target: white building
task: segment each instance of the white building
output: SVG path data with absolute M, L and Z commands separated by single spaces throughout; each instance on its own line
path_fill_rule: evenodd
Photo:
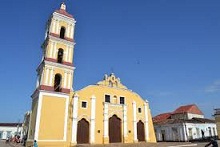
M 216 125 L 214 120 L 206 119 L 202 113 L 196 105 L 185 105 L 187 106 L 182 106 L 178 108 L 173 112 L 171 113 L 166 113 L 158 115 L 157 116 L 153 118 L 156 137 L 158 142 L 159 141 L 184 141 L 195 140 L 210 137 L 215 137 L 217 136 L 217 132 Z
M 21 131 L 22 133 L 22 123 L 0 123 L 0 139 L 6 139 L 8 137 L 14 137 L 15 134 L 16 136 L 16 134 L 21 136 L 22 138 L 21 133 L 22 135 Z

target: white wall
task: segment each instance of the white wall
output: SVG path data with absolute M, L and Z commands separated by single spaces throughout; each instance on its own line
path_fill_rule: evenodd
M 0 126 L 0 134 L 3 134 L 1 135 L 0 135 L 0 139 L 6 139 L 8 136 L 9 135 L 13 136 L 12 137 L 16 134 L 17 130 L 17 127 L 10 127 L 4 126 Z M 19 127 L 18 130 L 18 132 L 22 132 L 22 127 Z M 9 132 L 10 132 L 10 134 L 6 133 Z
M 190 139 L 197 139 L 202 138 L 202 135 L 201 130 L 205 131 L 204 132 L 204 137 L 208 137 L 210 136 L 209 131 L 209 126 L 211 129 L 211 135 L 214 136 L 214 134 L 213 127 L 215 131 L 215 135 L 217 135 L 217 133 L 216 124 L 209 123 L 203 124 L 184 123 L 178 123 L 176 124 L 167 124 L 159 126 L 157 125 L 154 126 L 156 135 L 157 141 L 163 141 L 162 138 L 162 131 L 165 131 L 165 141 L 187 141 L 191 138 L 188 137 L 190 136 L 189 132 L 189 128 L 192 128 L 192 138 Z M 198 131 L 197 133 L 197 129 L 198 127 Z M 175 134 L 175 130 L 177 131 Z

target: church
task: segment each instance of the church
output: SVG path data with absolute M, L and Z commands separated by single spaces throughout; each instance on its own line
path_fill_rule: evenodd
M 95 84 L 90 85 L 78 91 L 72 89 L 74 72 L 75 67 L 73 65 L 74 43 L 74 31 L 76 22 L 72 15 L 66 11 L 66 6 L 63 2 L 59 9 L 52 13 L 47 23 L 45 39 L 42 46 L 43 54 L 42 60 L 37 69 L 37 81 L 36 88 L 31 97 L 32 99 L 32 103 L 30 120 L 27 143 L 26 146 L 32 146 L 35 139 L 40 147 L 52 146 L 55 147 L 68 147 L 75 146 L 78 144 L 99 144 L 122 143 L 129 143 L 148 142 L 155 143 L 156 141 L 149 104 L 147 100 L 145 100 L 139 95 L 123 85 L 120 79 L 113 74 L 105 75 L 103 79 Z

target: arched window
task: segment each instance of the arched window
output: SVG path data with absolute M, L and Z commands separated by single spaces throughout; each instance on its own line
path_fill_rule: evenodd
M 59 92 L 61 91 L 61 84 L 62 76 L 60 74 L 56 74 L 55 76 L 54 83 L 54 91 Z
M 61 27 L 60 32 L 60 38 L 64 39 L 65 35 L 65 31 L 66 31 L 65 27 Z
M 58 63 L 62 63 L 63 57 L 63 49 L 60 48 L 58 51 L 57 60 Z

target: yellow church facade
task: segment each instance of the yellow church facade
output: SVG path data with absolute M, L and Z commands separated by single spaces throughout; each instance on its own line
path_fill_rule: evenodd
M 43 52 L 42 60 L 37 69 L 37 76 L 38 78 L 35 90 L 32 95 L 32 108 L 27 142 L 26 146 L 32 146 L 35 139 L 37 142 L 39 147 L 45 147 L 49 146 L 58 147 L 67 147 L 74 146 L 78 144 L 98 144 L 121 143 L 154 142 L 156 142 L 153 126 L 151 114 L 148 101 L 143 100 L 138 94 L 130 90 L 121 83 L 120 79 L 113 74 L 105 75 L 103 80 L 94 85 L 90 85 L 78 91 L 74 91 L 72 88 L 74 72 L 73 59 L 75 41 L 74 40 L 75 19 L 66 10 L 66 5 L 62 2 L 60 9 L 55 11 L 48 20 L 46 30 L 45 40 L 42 46 Z

